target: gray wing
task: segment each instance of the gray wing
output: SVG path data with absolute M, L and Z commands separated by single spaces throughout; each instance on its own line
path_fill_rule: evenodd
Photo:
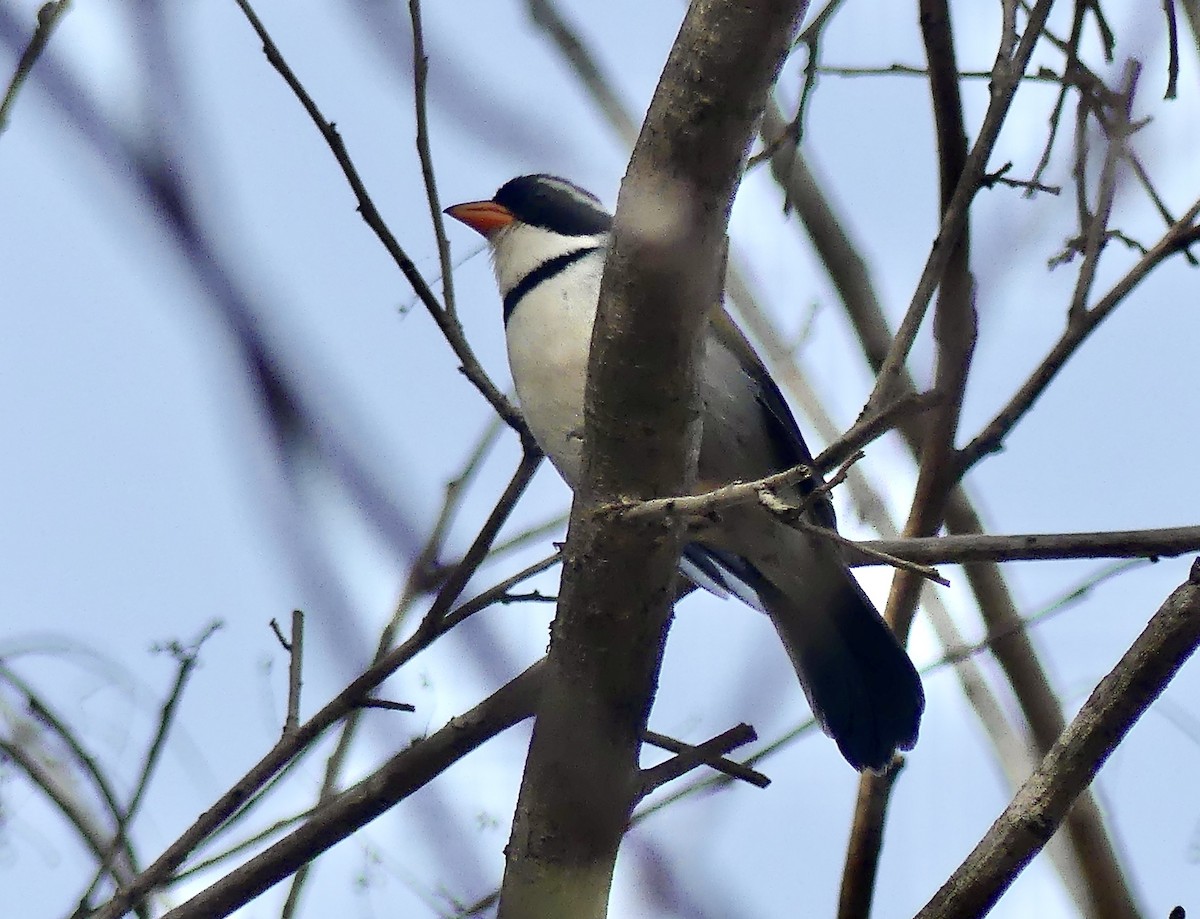
M 715 487 L 736 480 L 751 480 L 785 470 L 799 464 L 811 464 L 813 459 L 791 411 L 778 387 L 744 335 L 724 310 L 719 310 L 711 321 L 700 383 L 701 397 L 705 411 L 700 463 L 700 480 L 707 486 Z M 831 501 L 823 497 L 812 506 L 813 522 L 832 528 L 837 528 Z M 797 489 L 797 496 L 809 495 L 817 483 L 807 479 Z

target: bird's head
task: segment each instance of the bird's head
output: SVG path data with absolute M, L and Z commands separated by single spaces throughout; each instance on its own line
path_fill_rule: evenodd
M 581 249 L 607 246 L 612 219 L 595 196 L 564 179 L 544 174 L 519 176 L 504 184 L 490 200 L 468 202 L 448 207 L 445 213 L 480 233 L 488 241 L 501 293 L 506 294 L 523 278 L 540 265 L 556 257 Z

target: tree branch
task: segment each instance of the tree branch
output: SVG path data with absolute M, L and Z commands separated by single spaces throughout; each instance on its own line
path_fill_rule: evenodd
M 334 123 L 326 119 L 310 95 L 285 60 L 248 0 L 235 0 L 263 44 L 264 54 L 297 98 L 331 150 L 355 196 L 360 216 L 377 237 L 412 287 L 460 361 L 462 372 L 512 429 L 519 434 L 527 446 L 531 442 L 522 418 L 510 401 L 494 384 L 480 365 L 453 310 L 441 305 L 420 273 L 380 215 L 364 184 Z M 427 178 L 427 190 L 432 199 L 434 195 L 431 173 Z M 439 235 L 439 252 L 441 256 L 442 239 Z
M 985 126 L 973 151 L 969 155 L 948 0 L 919 0 L 919 19 L 929 70 L 929 84 L 936 131 L 940 186 L 939 212 L 945 221 L 953 216 L 956 203 L 965 211 L 955 218 L 958 230 L 939 239 L 938 246 L 945 253 L 938 289 L 933 331 L 936 347 L 935 392 L 939 398 L 920 441 L 918 476 L 903 536 L 932 537 L 942 526 L 948 497 L 955 484 L 955 439 L 977 334 L 973 278 L 970 271 L 970 231 L 966 209 L 980 187 L 990 153 Z M 838 919 L 855 919 L 869 914 L 874 890 L 888 801 L 895 779 L 893 770 L 884 775 L 864 774 L 860 781 L 839 898 Z M 924 584 L 912 571 L 896 570 L 883 615 L 902 642 L 906 642 Z M 907 374 L 893 382 L 886 377 L 887 357 L 871 401 L 883 386 L 892 386 L 892 392 L 903 392 Z M 1006 50 L 1002 42 L 997 52 L 995 91 L 1001 83 Z M 995 104 L 999 97 L 994 94 L 991 111 L 1008 109 Z M 888 356 L 897 353 L 894 344 Z
M 1200 526 L 1144 530 L 1049 534 L 1003 535 L 975 534 L 853 542 L 852 546 L 870 549 L 901 559 L 928 565 L 986 562 L 1077 559 L 1082 558 L 1150 558 L 1171 557 L 1200 550 Z M 861 566 L 888 563 L 867 557 L 852 559 L 851 564 Z
M 1004 438 L 1028 411 L 1083 342 L 1112 312 L 1154 268 L 1171 256 L 1184 250 L 1184 244 L 1195 235 L 1195 223 L 1200 214 L 1199 198 L 1096 304 L 1068 323 L 1062 335 L 1036 369 L 1005 406 L 959 454 L 959 465 L 964 473 L 984 456 L 1000 449 Z
M 641 499 L 688 493 L 694 473 L 696 447 L 695 368 L 710 310 L 720 302 L 725 234 L 730 206 L 753 128 L 805 5 L 803 0 L 787 0 L 749 5 L 718 0 L 695 0 L 688 10 L 652 102 L 619 197 L 590 356 L 582 477 L 572 511 L 559 606 L 548 658 L 548 685 L 540 704 L 513 825 L 499 911 L 501 919 L 532 916 L 604 917 L 617 850 L 638 791 L 637 755 L 657 680 L 683 535 L 681 526 L 599 518 L 593 509 L 622 497 Z
M 12 109 L 20 90 L 33 67 L 45 48 L 55 27 L 68 8 L 69 0 L 51 0 L 39 8 L 35 30 L 28 44 L 20 57 L 0 103 L 0 135 L 6 129 Z
M 414 635 L 390 651 L 352 681 L 332 700 L 294 731 L 284 736 L 150 865 L 99 909 L 90 919 L 118 919 L 175 871 L 189 854 L 235 813 L 289 763 L 304 752 L 323 732 L 360 705 L 370 692 L 401 666 L 468 615 L 483 606 L 465 603 L 454 611 L 450 609 L 485 556 L 498 531 L 539 464 L 541 455 L 526 453 L 507 487 L 462 560 L 446 581 Z
M 965 919 L 984 916 L 1056 830 L 1073 803 L 1141 715 L 1158 696 L 1200 642 L 1200 558 L 1193 563 L 1187 582 L 1173 591 L 1114 669 L 1101 681 L 1065 732 L 967 859 L 920 912 L 917 919 Z
M 168 912 L 162 919 L 215 919 L 233 912 L 423 786 L 455 762 L 496 735 L 530 716 L 543 682 L 543 662 L 539 661 L 470 711 L 452 719 L 437 732 L 396 755 L 375 773 L 318 807 L 305 824 L 183 904 Z

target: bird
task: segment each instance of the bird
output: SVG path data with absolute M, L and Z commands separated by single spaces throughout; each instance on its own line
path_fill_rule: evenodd
M 728 506 L 684 548 L 679 568 L 697 585 L 723 596 L 734 595 L 767 613 L 790 659 L 817 722 L 854 769 L 882 772 L 898 752 L 915 746 L 925 702 L 921 680 L 908 655 L 850 571 L 839 546 L 825 536 L 791 526 L 759 502 Z M 481 234 L 488 245 L 501 300 L 508 359 L 521 412 L 536 442 L 571 487 L 581 476 L 585 390 L 591 336 L 613 219 L 596 196 L 565 179 L 546 174 L 521 175 L 503 184 L 492 198 L 447 207 L 444 213 Z M 713 308 L 697 373 L 702 427 L 697 480 L 702 489 L 761 478 L 813 460 L 788 404 L 752 345 L 723 308 Z M 829 497 L 810 479 L 779 496 L 800 507 L 804 521 L 833 530 L 837 525 Z

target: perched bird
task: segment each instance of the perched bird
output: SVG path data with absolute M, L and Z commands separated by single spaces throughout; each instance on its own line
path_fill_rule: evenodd
M 882 770 L 898 750 L 914 747 L 925 700 L 920 679 L 906 653 L 847 568 L 836 543 L 789 526 L 755 501 L 722 509 L 717 522 L 686 548 L 680 567 L 697 584 L 721 594 L 733 593 L 768 613 L 793 664 L 816 718 L 854 768 Z M 503 305 L 508 357 L 520 405 L 533 436 L 569 485 L 581 475 L 587 359 L 612 220 L 596 197 L 562 178 L 528 174 L 505 183 L 491 200 L 456 204 L 445 212 L 486 237 Z M 697 478 L 702 489 L 759 478 L 813 460 L 782 394 L 744 336 L 723 309 L 714 309 L 698 374 L 703 426 Z M 834 529 L 833 505 L 821 494 L 805 511 L 809 522 Z M 814 487 L 811 481 L 780 497 L 798 504 Z

